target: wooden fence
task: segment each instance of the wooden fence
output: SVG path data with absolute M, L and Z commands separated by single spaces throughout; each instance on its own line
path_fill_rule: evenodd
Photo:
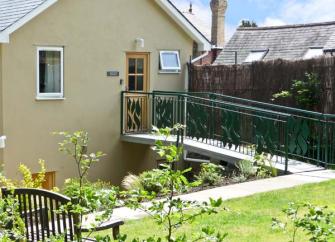
M 334 97 L 335 79 L 335 57 L 329 57 L 316 59 L 291 61 L 277 60 L 265 62 L 257 62 L 250 65 L 218 66 L 192 66 L 190 69 L 190 81 L 189 90 L 199 92 L 205 91 L 212 92 L 239 97 L 265 102 L 273 103 L 272 98 L 273 94 L 277 93 L 283 90 L 289 90 L 293 80 L 303 79 L 306 73 L 316 73 L 321 81 L 322 91 L 322 98 L 320 107 L 314 107 L 314 111 L 329 113 L 335 113 Z M 276 100 L 275 103 L 288 106 L 297 107 L 293 99 Z

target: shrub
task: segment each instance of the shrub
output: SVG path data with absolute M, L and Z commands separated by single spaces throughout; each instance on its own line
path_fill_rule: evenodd
M 17 187 L 24 188 L 41 188 L 43 183 L 45 180 L 45 174 L 46 170 L 45 165 L 45 161 L 43 160 L 39 160 L 40 170 L 38 173 L 36 178 L 34 180 L 31 170 L 25 165 L 24 164 L 20 164 L 18 170 L 22 177 L 22 180 L 18 181 L 19 180 L 12 180 L 5 177 L 4 175 L 0 174 L 0 186 L 1 186 L 12 189 Z
M 284 98 L 293 97 L 299 107 L 299 108 L 311 110 L 320 104 L 321 96 L 321 83 L 317 74 L 315 73 L 305 73 L 305 78 L 302 80 L 293 80 L 292 86 L 291 86 L 290 90 L 285 90 L 279 93 L 273 94 L 273 100 L 280 98 Z
M 9 241 L 24 241 L 25 227 L 24 221 L 22 220 L 21 215 L 19 211 L 19 204 L 17 199 L 12 195 L 9 195 L 5 197 L 7 198 L 0 199 L 0 241 L 6 242 Z
M 254 165 L 252 161 L 248 160 L 241 160 L 236 163 L 236 167 L 238 168 L 240 175 L 241 176 L 246 178 L 247 179 L 251 177 L 252 177 L 256 176 L 257 170 L 257 169 Z
M 129 191 L 132 190 L 137 190 L 142 188 L 140 177 L 136 175 L 130 173 L 123 179 L 121 184 L 124 189 Z
M 160 193 L 163 189 L 165 187 L 166 183 L 162 178 L 163 171 L 159 169 L 154 169 L 150 171 L 146 171 L 140 174 L 139 179 L 141 186 L 146 191 L 152 193 L 156 193 L 156 194 Z
M 233 174 L 233 177 L 232 178 L 235 183 L 241 183 L 247 181 L 247 178 L 244 176 L 243 175 L 239 175 Z
M 274 177 L 278 176 L 278 171 L 274 166 L 272 159 L 272 157 L 267 154 L 263 153 L 259 154 L 256 154 L 254 158 L 255 162 L 257 166 L 257 177 L 263 178 Z
M 224 167 L 220 165 L 218 165 L 211 163 L 204 163 L 202 164 L 201 165 L 201 169 L 199 173 L 196 177 L 197 180 L 203 184 L 214 185 L 218 184 L 222 181 L 223 177 L 222 175 L 224 171 Z

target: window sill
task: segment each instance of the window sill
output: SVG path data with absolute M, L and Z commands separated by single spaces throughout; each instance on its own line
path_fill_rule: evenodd
M 62 97 L 38 97 L 38 96 L 34 99 L 37 101 L 59 101 L 66 100 L 66 98 Z
M 162 74 L 181 74 L 181 71 L 174 72 L 170 71 L 160 71 L 157 73 Z

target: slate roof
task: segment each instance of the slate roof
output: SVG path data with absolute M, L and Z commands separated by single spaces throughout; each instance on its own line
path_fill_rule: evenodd
M 235 64 L 235 54 L 231 51 L 237 51 L 238 64 L 242 64 L 251 51 L 264 50 L 269 50 L 269 51 L 263 60 L 266 61 L 280 58 L 282 59 L 289 60 L 302 59 L 310 47 L 320 47 L 326 49 L 335 49 L 335 22 L 322 22 L 324 23 L 319 23 L 295 25 L 291 25 L 272 27 L 242 28 L 238 28 L 234 35 L 226 45 L 223 50 L 214 63 L 215 64 Z
M 46 1 L 47 0 L 0 0 L 0 32 L 3 31 L 15 23 L 29 13 L 38 7 Z

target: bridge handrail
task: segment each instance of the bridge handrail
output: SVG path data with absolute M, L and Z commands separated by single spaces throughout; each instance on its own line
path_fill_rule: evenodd
M 133 94 L 142 95 L 155 96 L 160 95 L 176 97 L 190 98 L 195 99 L 201 101 L 207 101 L 212 103 L 213 104 L 221 104 L 232 107 L 239 108 L 243 108 L 244 110 L 251 111 L 255 111 L 273 115 L 279 115 L 287 118 L 292 116 L 291 114 L 270 110 L 265 109 L 256 107 L 249 106 L 242 104 L 236 104 L 229 102 L 217 100 L 207 99 L 209 98 L 204 98 L 188 94 L 189 93 L 175 92 L 167 92 L 161 91 L 145 92 L 125 91 L 121 92 L 124 93 L 121 95 L 128 94 Z M 204 94 L 202 93 L 190 93 L 193 94 Z
M 153 91 L 153 93 L 169 93 L 173 94 L 202 95 L 208 95 L 210 99 L 212 97 L 211 96 L 224 98 L 229 99 L 233 101 L 239 101 L 253 104 L 258 105 L 269 108 L 273 108 L 283 110 L 289 112 L 296 112 L 302 114 L 310 115 L 315 117 L 316 118 L 320 119 L 321 118 L 325 118 L 329 119 L 334 118 L 335 120 L 335 114 L 331 114 L 323 113 L 296 108 L 290 107 L 274 104 L 257 101 L 243 98 L 235 97 L 217 93 L 209 92 L 184 92 L 164 91 Z

